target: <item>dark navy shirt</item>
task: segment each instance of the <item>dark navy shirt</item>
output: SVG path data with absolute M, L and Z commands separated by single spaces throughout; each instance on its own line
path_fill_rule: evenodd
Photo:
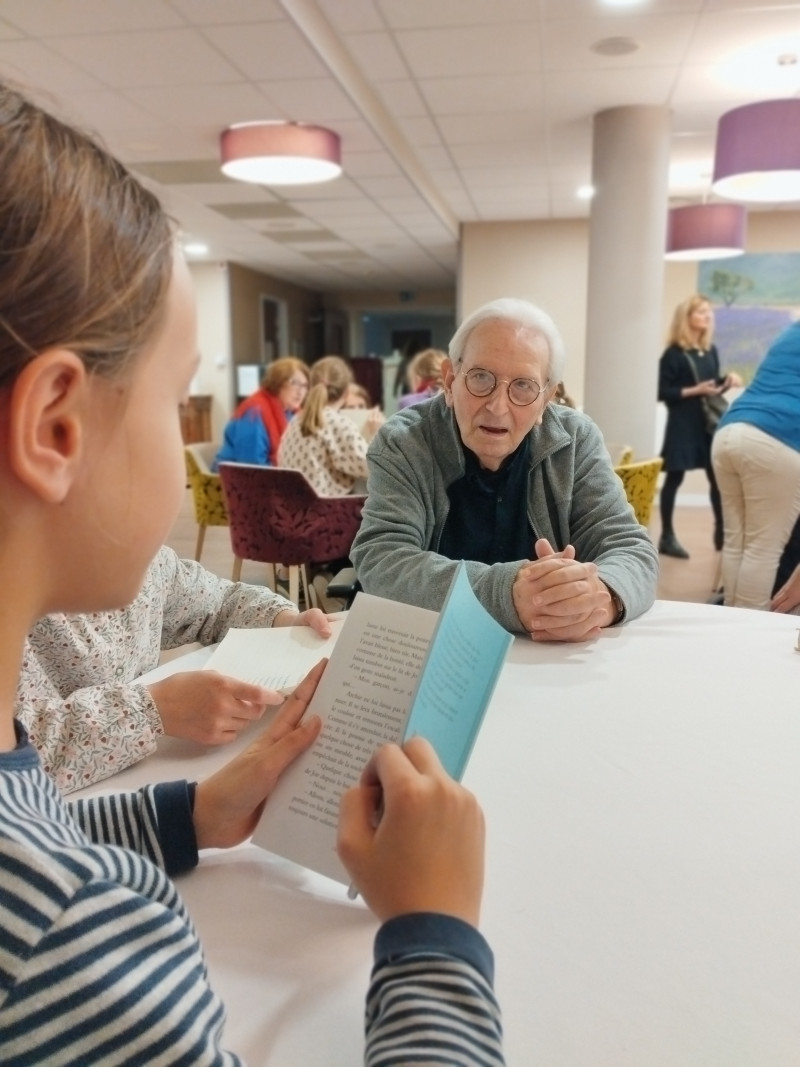
M 498 471 L 482 469 L 474 453 L 462 445 L 466 462 L 465 474 L 448 488 L 450 507 L 438 549 L 439 553 L 451 559 L 465 559 L 489 564 L 534 558 L 533 537 L 527 514 L 527 489 L 530 443 L 527 436 L 511 456 L 506 459 Z

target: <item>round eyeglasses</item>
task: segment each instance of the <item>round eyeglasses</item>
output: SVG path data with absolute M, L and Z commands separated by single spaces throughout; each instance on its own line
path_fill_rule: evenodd
M 484 369 L 475 367 L 465 373 L 462 371 L 467 389 L 472 395 L 478 398 L 486 398 L 494 392 L 500 382 L 507 384 L 507 391 L 510 402 L 516 406 L 529 406 L 537 400 L 543 388 L 535 380 L 527 378 L 503 379 Z

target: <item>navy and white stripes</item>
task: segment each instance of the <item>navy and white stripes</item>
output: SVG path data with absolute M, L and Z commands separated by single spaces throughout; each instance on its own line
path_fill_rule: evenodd
M 84 801 L 76 806 L 84 828 L 97 833 L 105 843 L 92 843 L 70 816 L 31 748 L 22 746 L 12 754 L 0 756 L 0 996 L 0 1063 L 6 1065 L 149 1064 L 235 1065 L 240 1060 L 220 1048 L 223 1007 L 209 988 L 202 952 L 177 890 L 164 872 L 147 857 L 160 858 L 163 852 L 157 833 L 159 808 L 170 800 L 178 810 L 171 831 L 192 822 L 185 804 L 176 804 L 175 792 L 159 799 L 156 789 Z M 137 846 L 145 855 L 108 843 L 114 839 Z
M 394 1064 L 447 1064 L 462 1067 L 503 1067 L 501 1015 L 492 990 L 493 964 L 491 950 L 476 929 L 457 919 L 435 914 L 422 913 L 402 916 L 383 925 L 376 938 L 375 959 L 366 1017 L 367 1041 L 365 1056 L 366 1067 L 387 1067 Z
M 241 1061 L 220 1047 L 224 1015 L 222 1005 L 210 989 L 200 945 L 176 888 L 158 864 L 180 871 L 197 861 L 191 818 L 192 787 L 178 782 L 75 803 L 73 818 L 42 769 L 34 750 L 23 740 L 13 753 L 0 753 L 0 1062 L 4 1067 L 124 1065 L 131 1067 L 232 1067 Z M 409 915 L 383 925 L 376 941 L 376 965 L 368 1001 L 366 1062 L 371 1067 L 425 1062 L 494 1067 L 502 1064 L 499 1013 L 492 991 L 492 956 L 478 932 L 455 919 L 434 915 Z

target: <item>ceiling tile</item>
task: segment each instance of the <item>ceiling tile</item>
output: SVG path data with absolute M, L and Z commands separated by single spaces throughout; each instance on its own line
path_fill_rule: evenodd
M 129 88 L 124 91 L 124 96 L 156 118 L 176 124 L 198 124 L 199 115 L 205 128 L 212 127 L 215 133 L 220 132 L 228 126 L 236 123 L 274 119 L 289 119 L 289 115 L 275 106 L 258 87 L 244 81 L 227 84 L 214 84 L 167 86 L 155 88 Z
M 438 0 L 434 3 L 429 0 L 381 0 L 380 6 L 388 24 L 394 28 L 462 27 L 471 25 L 484 26 L 499 22 L 508 23 L 530 21 L 532 5 L 530 0 Z
M 218 0 L 171 0 L 172 5 L 189 22 L 195 25 L 210 25 L 248 23 L 254 23 L 272 20 L 278 21 L 285 19 L 285 12 L 278 0 L 226 0 L 222 3 Z
M 198 33 L 190 29 L 170 29 L 155 31 L 137 31 L 122 35 L 88 35 L 52 39 L 47 43 L 59 54 L 92 74 L 107 85 L 116 88 L 181 85 L 201 85 L 208 82 L 219 83 L 239 81 L 242 74 Z M 124 40 L 124 48 L 118 47 Z
M 188 185 L 209 182 L 218 182 L 220 177 L 219 163 L 215 161 L 197 160 L 140 163 L 136 167 L 137 172 L 144 174 L 165 185 Z
M 409 72 L 392 36 L 386 32 L 346 33 L 345 42 L 362 73 L 371 82 L 394 81 L 408 78 Z
M 709 174 L 717 119 L 728 108 L 754 99 L 800 94 L 800 64 L 776 69 L 778 49 L 800 52 L 800 3 L 748 0 L 653 0 L 634 9 L 603 8 L 594 0 L 290 0 L 47 0 L 1 0 L 0 69 L 52 96 L 64 114 L 97 131 L 161 198 L 183 232 L 209 244 L 211 261 L 232 259 L 310 288 L 438 288 L 454 286 L 458 244 L 439 215 L 450 211 L 453 222 L 587 217 L 590 207 L 574 193 L 591 175 L 593 116 L 606 107 L 654 105 L 671 108 L 670 193 L 673 199 L 701 195 Z M 345 175 L 321 186 L 263 188 L 225 179 L 218 168 L 219 131 L 234 122 L 265 118 L 289 118 L 326 124 L 341 135 Z M 597 39 L 628 36 L 640 43 L 631 55 L 609 56 L 590 51 Z M 303 31 L 310 13 L 327 21 L 331 39 L 310 43 Z M 336 70 L 360 75 L 340 82 Z
M 424 30 L 401 31 L 396 34 L 397 44 L 415 77 L 492 75 L 517 72 L 528 72 L 540 65 L 541 40 L 538 28 L 534 22 Z
M 280 202 L 242 203 L 218 203 L 211 205 L 213 209 L 228 218 L 233 219 L 293 219 L 302 217 L 298 211 L 288 204 Z
M 420 79 L 420 86 L 423 96 L 433 112 L 440 116 L 450 115 L 490 113 L 500 111 L 541 111 L 543 104 L 543 81 L 540 73 L 528 72 L 515 74 L 486 75 L 469 77 L 436 77 Z
M 664 64 L 676 64 L 681 61 L 692 39 L 696 26 L 696 15 L 692 13 L 668 14 L 638 13 L 640 9 L 631 8 L 626 18 L 616 18 L 612 26 L 603 18 L 561 19 L 548 22 L 545 32 L 546 69 L 577 72 L 648 67 Z M 638 44 L 638 50 L 626 55 L 608 56 L 592 51 L 592 45 L 611 36 L 630 38 Z
M 61 101 L 63 109 L 70 114 L 75 114 L 76 110 L 71 104 L 71 95 L 81 92 L 96 90 L 102 87 L 96 78 L 71 62 L 53 53 L 51 49 L 40 42 L 25 40 L 0 42 L 0 66 L 7 77 L 12 77 L 36 95 L 52 94 Z M 52 107 L 52 99 L 44 102 Z
M 205 29 L 204 35 L 210 43 L 216 47 L 241 74 L 256 81 L 263 80 L 267 75 L 272 80 L 281 79 L 296 80 L 325 77 L 328 73 L 322 62 L 294 25 L 287 21 L 250 24 L 239 26 L 218 26 Z
M 98 34 L 146 29 L 164 29 L 181 25 L 183 20 L 162 0 L 138 0 L 134 3 L 109 3 L 104 0 L 45 0 L 3 0 L 2 15 L 4 19 L 29 35 L 47 38 L 87 33 Z
M 267 80 L 257 83 L 266 98 L 280 107 L 282 115 L 294 121 L 318 124 L 335 123 L 344 120 L 359 120 L 360 115 L 344 90 L 331 77 L 318 77 L 299 80 L 294 79 L 281 81 Z

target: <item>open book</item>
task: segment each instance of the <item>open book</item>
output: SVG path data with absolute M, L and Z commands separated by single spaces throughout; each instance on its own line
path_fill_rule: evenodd
M 461 778 L 512 638 L 485 610 L 473 594 L 463 563 L 457 570 L 441 614 L 359 592 L 336 641 L 330 661 L 306 713 L 320 715 L 324 727 L 315 744 L 286 771 L 270 797 L 252 842 L 345 884 L 349 879 L 335 849 L 340 797 L 358 778 L 377 747 L 388 741 L 401 742 L 417 734 L 430 740 L 446 770 L 456 779 Z
M 346 613 L 342 612 L 329 617 L 333 634 L 327 638 L 321 637 L 308 626 L 297 626 L 273 628 L 231 628 L 206 662 L 204 668 L 289 695 L 313 666 L 325 657 L 330 656 L 346 619 Z

